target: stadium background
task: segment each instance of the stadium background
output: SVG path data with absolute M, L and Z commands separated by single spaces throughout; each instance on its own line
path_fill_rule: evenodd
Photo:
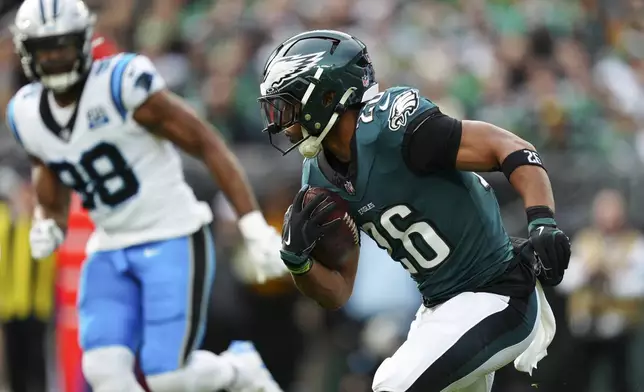
M 281 40 L 300 31 L 317 28 L 339 28 L 360 37 L 369 47 L 381 87 L 405 84 L 416 86 L 451 116 L 490 121 L 519 134 L 539 148 L 547 164 L 556 195 L 558 222 L 574 239 L 578 233 L 592 231 L 601 215 L 615 206 L 602 190 L 610 188 L 625 199 L 629 233 L 637 237 L 644 226 L 644 67 L 644 2 L 640 0 L 217 0 L 91 0 L 88 4 L 99 13 L 98 33 L 124 50 L 138 51 L 151 57 L 172 88 L 222 131 L 247 169 L 269 221 L 279 227 L 285 210 L 299 186 L 300 157 L 295 153 L 283 158 L 267 145 L 256 101 L 261 66 L 268 52 Z M 403 270 L 386 259 L 379 249 L 366 249 L 352 301 L 343 311 L 325 312 L 300 296 L 286 279 L 261 286 L 249 285 L 232 214 L 202 166 L 186 156 L 186 175 L 200 198 L 211 202 L 216 212 L 215 228 L 219 262 L 206 348 L 222 351 L 230 339 L 253 339 L 279 382 L 290 392 L 368 391 L 370 373 L 404 336 L 419 299 Z M 45 374 L 50 390 L 75 392 L 82 389 L 74 342 L 75 314 L 71 306 L 83 241 L 83 217 L 78 218 L 76 241 L 67 241 L 66 254 L 44 263 L 32 264 L 28 259 L 26 236 L 29 228 L 32 192 L 28 184 L 29 165 L 4 126 L 0 126 L 0 313 L 3 336 L 2 377 L 8 391 L 44 391 Z M 509 368 L 499 371 L 495 391 L 644 391 L 644 349 L 641 319 L 643 308 L 641 290 L 629 299 L 629 322 L 613 334 L 574 332 L 571 308 L 579 293 L 547 292 L 558 319 L 558 335 L 532 379 Z M 3 1 L 0 10 L 0 104 L 2 108 L 24 80 L 20 74 L 7 27 L 18 1 Z M 502 175 L 486 176 L 497 192 L 509 233 L 521 235 L 526 229 L 521 203 Z M 593 320 L 625 305 L 619 301 L 608 302 Z M 612 293 L 589 288 L 591 298 Z M 590 368 L 588 358 L 600 358 L 597 368 Z M 644 254 L 631 255 L 642 266 Z M 631 272 L 639 273 L 644 287 L 644 267 Z

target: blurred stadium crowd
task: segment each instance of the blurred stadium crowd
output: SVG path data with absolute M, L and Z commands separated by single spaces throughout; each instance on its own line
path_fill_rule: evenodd
M 99 14 L 98 31 L 123 49 L 140 52 L 151 57 L 170 87 L 221 130 L 238 153 L 258 193 L 269 221 L 280 227 L 283 213 L 299 186 L 300 157 L 295 153 L 283 158 L 267 144 L 256 100 L 263 62 L 278 41 L 301 31 L 318 28 L 346 30 L 363 40 L 369 48 L 381 88 L 401 84 L 416 86 L 451 116 L 489 121 L 521 135 L 542 151 L 553 183 L 560 223 L 573 237 L 574 254 L 569 274 L 559 290 L 548 293 L 558 318 L 558 335 L 532 379 L 508 368 L 498 373 L 495 392 L 546 391 L 644 391 L 644 335 L 641 321 L 644 311 L 644 210 L 640 206 L 644 196 L 644 0 L 99 0 L 87 1 Z M 405 272 L 367 241 L 353 299 L 343 311 L 326 312 L 299 296 L 288 279 L 259 286 L 248 284 L 232 213 L 201 165 L 186 156 L 186 173 L 199 197 L 211 202 L 217 214 L 218 273 L 206 347 L 219 351 L 234 337 L 254 340 L 277 380 L 290 392 L 370 391 L 370 376 L 379 362 L 397 347 L 420 300 Z M 14 225 L 31 210 L 28 163 L 6 128 L 0 128 L 0 196 Z M 45 356 L 44 343 L 32 337 L 44 335 L 53 315 L 34 311 L 23 314 L 4 313 L 4 334 L 35 345 L 30 354 Z M 23 82 L 7 28 L 12 14 L 8 12 L 0 21 L 0 103 L 2 107 Z M 11 366 L 27 349 L 5 338 L 5 377 L 15 392 L 44 390 L 42 386 L 24 386 L 45 376 L 44 366 Z M 499 197 L 508 231 L 516 236 L 526 232 L 521 203 L 501 174 L 487 176 Z M 12 263 L 10 254 L 3 251 L 0 263 Z

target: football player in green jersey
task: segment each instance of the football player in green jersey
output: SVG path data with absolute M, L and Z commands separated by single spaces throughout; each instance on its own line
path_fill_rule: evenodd
M 546 285 L 559 284 L 570 257 L 570 241 L 555 223 L 553 193 L 540 157 L 531 144 L 505 130 L 488 123 L 455 119 L 441 112 L 437 105 L 411 87 L 393 87 L 380 92 L 366 47 L 360 40 L 339 31 L 320 30 L 303 33 L 286 40 L 275 49 L 266 62 L 259 100 L 270 138 L 283 131 L 289 139 L 297 147 L 304 157 L 303 186 L 285 217 L 285 231 L 291 234 L 283 242 L 282 259 L 289 268 L 300 291 L 328 309 L 341 307 L 350 297 L 357 268 L 358 254 L 333 271 L 309 256 L 316 243 L 333 225 L 319 226 L 321 212 L 313 213 L 323 197 L 302 208 L 303 195 L 307 186 L 329 188 L 347 201 L 356 224 L 408 271 L 417 284 L 424 300 L 405 343 L 378 368 L 373 383 L 374 392 L 435 391 L 467 390 L 490 391 L 495 370 L 531 351 L 527 372 L 541 357 L 552 337 L 535 339 L 540 323 L 540 309 L 548 308 L 540 288 L 535 290 L 537 278 Z M 514 247 L 504 228 L 494 192 L 476 172 L 502 171 L 524 200 L 530 239 L 521 247 Z

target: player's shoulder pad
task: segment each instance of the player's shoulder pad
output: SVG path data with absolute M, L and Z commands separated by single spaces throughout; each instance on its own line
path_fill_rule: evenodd
M 362 135 L 364 142 L 368 143 L 379 140 L 387 144 L 400 144 L 407 127 L 418 115 L 426 111 L 438 107 L 435 103 L 421 95 L 418 89 L 405 86 L 397 86 L 385 90 L 377 95 L 365 104 L 360 114 L 359 121 L 359 128 L 364 124 L 371 124 L 377 128 L 364 133 L 367 135 Z
M 101 68 L 110 69 L 110 94 L 114 104 L 123 118 L 125 119 L 128 113 L 134 112 L 141 105 L 146 101 L 149 96 L 165 88 L 166 85 L 164 80 L 158 72 L 150 59 L 146 56 L 133 53 L 122 53 L 99 61 L 99 64 L 93 67 L 97 73 L 101 72 Z M 108 65 L 101 65 L 104 63 Z
M 421 95 L 419 89 L 403 86 L 386 89 L 380 101 L 376 114 L 380 120 L 384 130 L 395 132 L 404 131 L 409 123 L 419 114 L 429 109 L 435 108 L 437 105 Z
M 39 83 L 32 83 L 26 85 L 19 89 L 9 101 L 6 110 L 5 117 L 7 125 L 16 140 L 23 148 L 27 149 L 25 142 L 27 137 L 26 133 L 33 129 L 31 122 L 33 118 L 33 113 L 38 112 L 40 98 L 43 86 Z

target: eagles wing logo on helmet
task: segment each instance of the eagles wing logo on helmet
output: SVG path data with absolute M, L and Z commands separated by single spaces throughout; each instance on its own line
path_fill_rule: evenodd
M 393 103 L 392 103 L 388 120 L 388 125 L 391 131 L 398 131 L 399 129 L 407 124 L 408 117 L 414 113 L 419 106 L 419 95 L 418 90 L 410 89 L 395 97 Z
M 301 54 L 283 57 L 275 60 L 269 65 L 264 80 L 260 86 L 262 95 L 266 94 L 270 91 L 274 91 L 289 81 L 311 69 L 321 61 L 325 52 L 318 52 L 309 54 Z

